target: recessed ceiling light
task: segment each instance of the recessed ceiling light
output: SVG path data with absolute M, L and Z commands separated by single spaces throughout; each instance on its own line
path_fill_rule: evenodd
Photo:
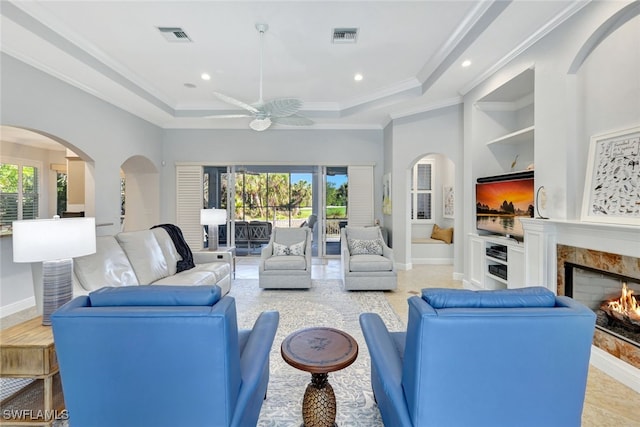
M 463 61 L 461 65 L 463 66 L 461 67 L 469 67 L 471 65 L 471 61 L 470 60 L 466 60 L 464 61 Z
M 202 73 L 201 76 L 202 80 L 203 80 L 207 81 L 211 79 L 210 75 L 206 73 Z
M 363 79 L 363 75 L 359 73 L 358 73 L 354 75 L 354 80 L 357 81 L 362 81 Z

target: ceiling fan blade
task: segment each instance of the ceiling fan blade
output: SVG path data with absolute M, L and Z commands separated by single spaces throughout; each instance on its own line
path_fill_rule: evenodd
M 222 119 L 237 118 L 253 117 L 253 115 L 247 114 L 225 114 L 223 115 L 215 115 L 203 116 L 206 118 Z
M 299 99 L 293 98 L 279 98 L 268 101 L 259 108 L 272 117 L 284 117 L 289 116 L 296 113 L 301 107 L 302 103 Z
M 284 117 L 277 117 L 272 118 L 272 122 L 279 124 L 295 126 L 304 126 L 313 125 L 314 121 L 306 117 L 294 114 L 290 116 Z
M 226 95 L 214 91 L 213 94 L 218 98 L 223 101 L 227 103 L 244 109 L 249 111 L 253 113 L 258 113 L 258 109 L 248 104 Z

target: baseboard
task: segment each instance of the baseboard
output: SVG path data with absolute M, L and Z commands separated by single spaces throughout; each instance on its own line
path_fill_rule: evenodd
M 607 352 L 595 346 L 592 346 L 590 363 L 594 366 L 621 383 L 638 393 L 640 393 L 640 369 L 637 368 L 613 356 Z
M 422 265 L 448 265 L 453 264 L 453 258 L 412 258 L 412 262 L 413 264 Z
M 464 279 L 464 273 L 458 273 L 454 272 L 453 275 L 453 280 L 463 281 Z
M 412 263 L 395 263 L 395 266 L 397 270 L 402 270 L 407 271 L 412 269 Z
M 470 281 L 463 278 L 462 280 L 463 286 L 464 289 L 475 290 L 480 290 L 483 289 L 479 287 L 474 285 Z
M 0 307 L 0 318 L 6 317 L 35 306 L 36 302 L 35 301 L 35 297 L 32 296 L 22 300 Z

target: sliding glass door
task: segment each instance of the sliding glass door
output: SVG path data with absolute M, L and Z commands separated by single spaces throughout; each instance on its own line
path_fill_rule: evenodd
M 245 223 L 268 223 L 270 227 L 302 227 L 311 225 L 313 236 L 313 256 L 340 256 L 340 229 L 346 225 L 348 220 L 347 204 L 348 200 L 348 168 L 335 166 L 279 166 L 249 165 L 247 166 L 208 166 L 203 168 L 203 207 L 212 208 L 227 209 L 229 221 L 227 227 L 220 227 L 219 245 L 232 244 L 240 250 L 246 248 L 249 254 L 258 254 L 258 250 L 242 240 L 236 241 L 237 233 L 236 226 L 244 227 Z
M 348 219 L 347 205 L 348 197 L 348 178 L 347 167 L 333 167 L 325 167 L 324 178 L 324 195 L 323 206 L 325 222 L 323 243 L 324 247 L 323 253 L 328 256 L 340 256 L 340 231 L 342 227 L 346 226 Z

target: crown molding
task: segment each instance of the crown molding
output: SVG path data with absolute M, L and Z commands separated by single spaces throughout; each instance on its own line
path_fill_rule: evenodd
M 396 120 L 401 118 L 405 118 L 420 114 L 445 108 L 463 103 L 463 98 L 459 96 L 457 97 L 451 98 L 428 104 L 421 105 L 406 109 L 390 113 L 389 116 L 392 120 Z
M 575 0 L 572 4 L 568 6 L 545 25 L 539 29 L 497 62 L 460 89 L 459 93 L 463 96 L 493 75 L 502 68 L 556 28 L 591 2 L 593 0 Z
M 137 92 L 141 91 L 145 93 L 144 99 L 151 97 L 157 103 L 161 103 L 172 110 L 175 102 L 169 99 L 157 89 L 149 85 L 141 78 L 118 62 L 113 60 L 110 56 L 72 30 L 35 1 L 23 1 L 9 0 L 13 5 L 30 17 L 33 22 L 29 23 L 26 19 L 22 19 L 20 25 L 37 34 L 41 33 L 34 28 L 37 24 L 42 25 L 50 31 L 56 34 L 62 39 L 62 43 L 46 39 L 60 49 L 91 68 L 110 78 L 113 78 L 81 57 L 87 55 L 91 57 L 108 70 L 124 79 L 127 83 L 122 85 L 126 87 L 132 85 L 138 90 L 131 90 Z M 3 15 L 6 15 L 5 11 L 6 7 L 3 7 Z M 72 46 L 63 47 L 67 43 Z
M 422 83 L 426 82 L 429 78 L 443 63 L 452 53 L 465 37 L 473 28 L 491 6 L 494 1 L 483 1 L 477 3 L 473 9 L 469 12 L 465 18 L 437 52 L 428 61 L 418 73 L 416 78 Z

